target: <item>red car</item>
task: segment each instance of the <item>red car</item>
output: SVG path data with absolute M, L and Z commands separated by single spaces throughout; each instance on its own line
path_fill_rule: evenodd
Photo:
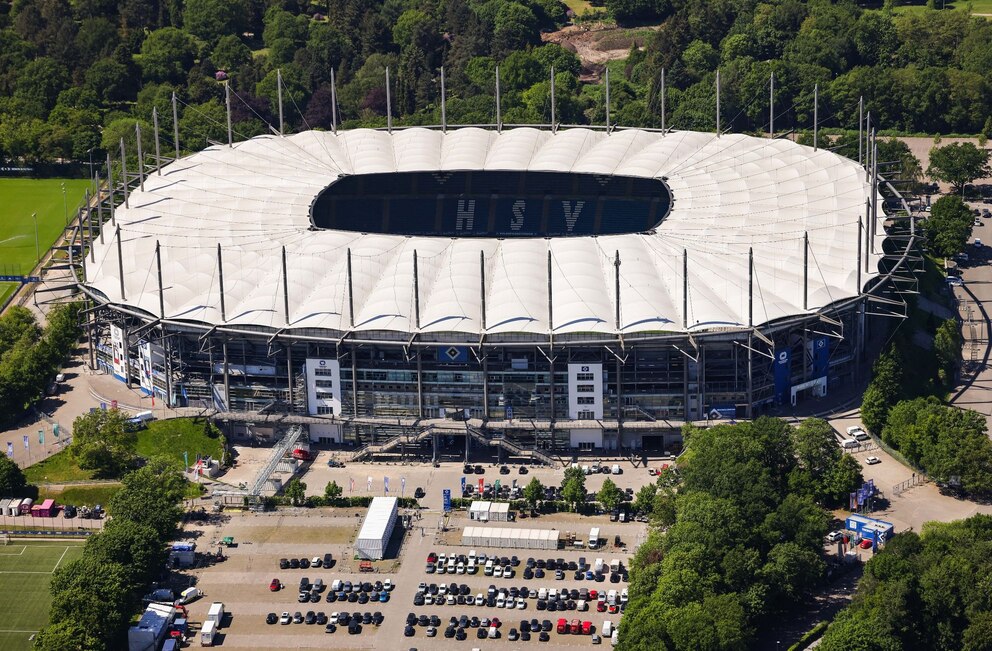
M 427 560 L 428 563 L 436 563 L 438 558 L 436 553 L 432 552 L 431 551 L 428 555 Z
M 606 606 L 605 602 L 599 601 L 597 603 L 597 612 L 606 612 Z
M 493 617 L 491 620 L 490 625 L 498 629 L 501 625 L 501 619 L 500 621 L 498 617 Z
M 582 634 L 587 635 L 591 635 L 592 631 L 592 623 L 589 621 L 583 621 L 582 624 Z
M 612 614 L 615 614 L 619 612 L 619 605 L 617 604 L 610 604 L 608 607 L 608 612 Z
M 581 634 L 581 627 L 580 620 L 576 619 L 573 619 L 570 624 L 569 629 L 570 634 Z
M 269 590 L 273 592 L 280 590 L 281 584 L 278 578 L 274 578 L 270 583 Z
M 557 633 L 561 634 L 568 633 L 568 627 L 567 620 L 563 618 L 560 618 L 557 623 Z
M 595 589 L 590 589 L 588 593 L 589 595 L 589 600 L 597 600 L 598 598 L 598 591 Z
M 873 543 L 871 539 L 863 539 L 859 544 L 860 548 L 865 549 L 870 549 L 873 547 Z

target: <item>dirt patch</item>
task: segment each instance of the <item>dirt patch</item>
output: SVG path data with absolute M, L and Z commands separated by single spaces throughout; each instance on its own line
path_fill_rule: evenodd
M 546 43 L 556 43 L 577 55 L 583 67 L 582 82 L 598 82 L 599 76 L 607 62 L 626 58 L 632 45 L 643 48 L 652 35 L 661 26 L 651 26 L 636 28 L 624 28 L 598 22 L 578 25 L 569 25 L 558 31 L 542 34 L 542 40 Z

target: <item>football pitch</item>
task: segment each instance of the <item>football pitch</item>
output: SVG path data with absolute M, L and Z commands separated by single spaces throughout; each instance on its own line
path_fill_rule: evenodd
M 57 567 L 80 557 L 84 541 L 62 540 L 33 540 L 27 541 L 11 540 L 7 545 L 0 545 L 0 610 L 4 615 L 0 628 L 0 649 L 9 650 L 31 649 L 31 638 L 37 631 L 48 623 L 51 599 L 49 585 L 52 574 Z
M 49 249 L 64 228 L 67 214 L 71 217 L 82 201 L 86 188 L 90 187 L 90 181 L 83 179 L 0 179 L 0 275 L 24 275 L 29 273 L 38 259 L 38 251 L 42 256 Z M 13 283 L 0 283 L 0 305 L 19 286 Z M 33 212 L 37 214 L 37 247 L 35 235 L 35 221 L 32 217 Z M 65 186 L 64 204 L 62 187 L 63 182 Z

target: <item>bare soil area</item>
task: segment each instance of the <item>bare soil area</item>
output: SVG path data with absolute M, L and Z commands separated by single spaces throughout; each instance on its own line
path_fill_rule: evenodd
M 583 73 L 580 79 L 586 82 L 596 82 L 608 61 L 626 59 L 632 45 L 643 48 L 659 26 L 652 26 L 636 28 L 624 28 L 598 22 L 585 24 L 569 25 L 558 31 L 542 34 L 542 40 L 546 43 L 556 43 L 577 55 L 583 65 Z

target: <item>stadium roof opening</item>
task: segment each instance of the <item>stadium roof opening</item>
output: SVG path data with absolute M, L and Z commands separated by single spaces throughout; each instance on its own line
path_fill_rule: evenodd
M 644 233 L 653 230 L 668 213 L 671 206 L 671 194 L 665 183 L 654 178 L 569 172 L 472 170 L 468 171 L 423 171 L 344 175 L 323 190 L 313 203 L 311 217 L 315 228 L 370 233 L 415 236 L 474 237 L 560 237 Z

